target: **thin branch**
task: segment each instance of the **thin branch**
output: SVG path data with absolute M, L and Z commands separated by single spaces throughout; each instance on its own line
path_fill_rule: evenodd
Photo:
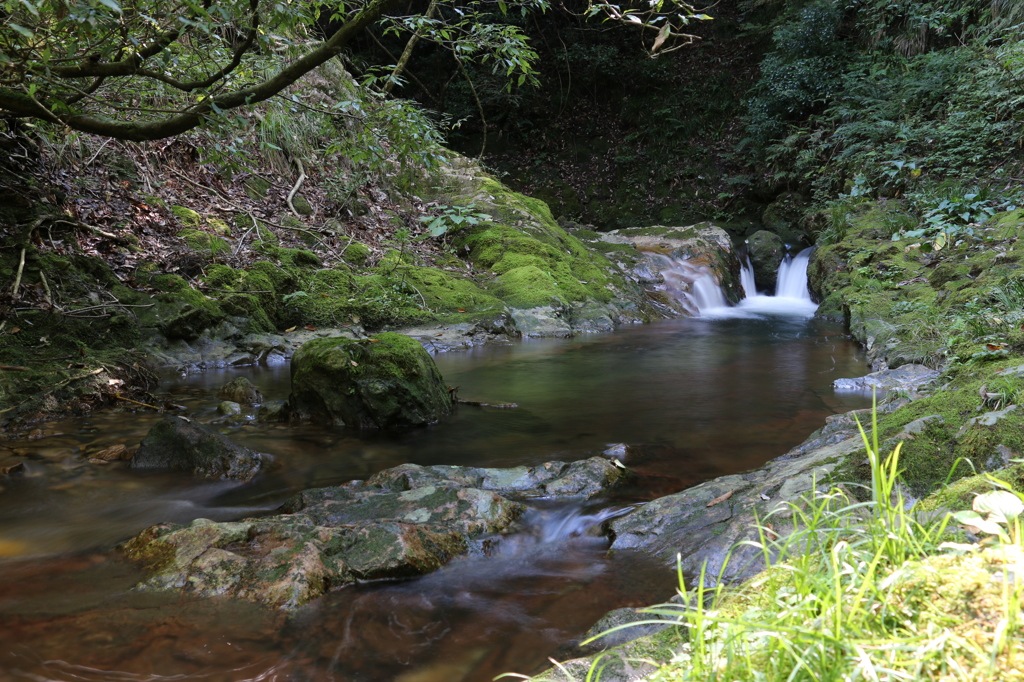
M 293 202 L 294 197 L 302 185 L 306 178 L 306 176 L 302 162 L 300 158 L 294 158 L 293 161 L 296 165 L 299 171 L 299 176 L 297 180 L 287 196 L 286 201 L 293 214 L 298 218 L 302 217 L 295 208 Z
M 11 290 L 11 298 L 16 301 L 18 298 L 18 290 L 20 286 L 25 263 L 26 257 L 26 248 L 21 248 L 20 260 L 13 286 Z

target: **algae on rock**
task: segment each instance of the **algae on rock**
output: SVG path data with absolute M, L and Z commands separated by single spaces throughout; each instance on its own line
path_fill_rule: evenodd
M 453 399 L 433 360 L 418 342 L 401 334 L 386 332 L 369 339 L 325 338 L 309 341 L 296 352 L 292 360 L 292 391 L 288 405 L 294 417 L 342 425 L 357 429 L 382 429 L 420 426 L 438 421 L 452 413 Z

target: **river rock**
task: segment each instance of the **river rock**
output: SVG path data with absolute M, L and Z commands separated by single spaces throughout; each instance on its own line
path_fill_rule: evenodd
M 612 487 L 627 476 L 623 470 L 605 459 L 596 457 L 576 463 L 550 462 L 538 466 L 501 469 L 406 464 L 377 474 L 367 481 L 304 491 L 291 498 L 276 516 L 217 523 L 200 518 L 188 525 L 161 524 L 147 529 L 120 547 L 126 556 L 150 573 L 139 589 L 174 589 L 201 596 L 231 596 L 286 609 L 296 608 L 335 587 L 361 580 L 405 577 L 433 571 L 462 553 L 482 554 L 512 528 L 526 508 L 521 500 L 560 494 L 591 496 Z
M 281 399 L 273 399 L 275 400 L 266 401 L 261 405 L 257 413 L 257 421 L 266 423 L 279 422 L 286 420 L 287 416 L 287 402 Z
M 216 395 L 220 399 L 240 404 L 260 404 L 263 400 L 263 395 L 246 377 L 239 377 L 224 385 Z
M 292 361 L 292 392 L 288 402 L 293 417 L 364 429 L 382 429 L 418 426 L 438 421 L 451 414 L 453 402 L 446 385 L 429 353 L 416 341 L 400 333 L 380 333 L 371 339 L 323 338 L 306 342 L 295 354 Z
M 909 393 L 917 393 L 921 387 L 935 379 L 941 372 L 918 364 L 907 364 L 894 369 L 881 370 L 859 378 L 843 378 L 833 381 L 833 387 L 839 390 L 864 390 L 877 389 L 882 391 L 897 390 L 903 390 Z
M 218 404 L 218 412 L 223 415 L 228 416 L 236 416 L 241 414 L 241 405 L 237 402 L 226 400 Z
M 755 283 L 759 291 L 775 292 L 779 267 L 786 254 L 785 244 L 779 235 L 765 230 L 759 230 L 747 239 L 749 258 L 754 275 Z
M 695 579 L 706 562 L 709 585 L 720 579 L 729 582 L 747 579 L 763 568 L 763 555 L 757 547 L 736 544 L 745 541 L 756 542 L 759 538 L 757 523 L 772 514 L 775 523 L 792 515 L 789 503 L 794 502 L 821 482 L 848 456 L 864 449 L 860 435 L 808 451 L 798 448 L 754 471 L 717 478 L 676 494 L 656 499 L 625 515 L 607 522 L 613 540 L 612 549 L 638 549 L 658 556 L 672 566 L 679 554 L 684 575 L 689 580 Z
M 151 428 L 136 452 L 129 465 L 132 470 L 159 469 L 191 472 L 195 475 L 210 478 L 225 478 L 247 481 L 252 479 L 266 464 L 267 456 L 256 453 L 233 442 L 226 437 L 196 422 L 175 416 L 167 416 Z

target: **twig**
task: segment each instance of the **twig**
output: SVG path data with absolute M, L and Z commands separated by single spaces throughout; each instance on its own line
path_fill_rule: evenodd
M 31 371 L 30 368 L 22 366 L 4 365 L 0 365 L 0 371 Z
M 44 289 L 45 295 L 45 299 L 46 303 L 52 307 L 54 307 L 52 293 L 49 286 L 44 273 L 40 271 L 41 282 Z
M 292 158 L 299 171 L 299 176 L 286 198 L 286 201 L 293 214 L 298 218 L 302 217 L 295 208 L 293 202 L 294 197 L 305 180 L 306 176 L 301 159 L 297 158 Z
M 253 216 L 251 212 L 246 212 L 252 222 L 251 226 L 240 237 L 233 250 L 233 256 L 237 256 L 246 238 L 253 230 L 257 228 L 259 224 L 255 216 Z
M 229 293 L 248 294 L 260 294 L 275 293 L 274 291 L 268 290 L 233 290 L 210 287 L 204 287 L 201 289 L 208 291 L 213 291 Z
M 114 397 L 121 400 L 135 404 L 155 410 L 160 412 L 160 408 L 149 404 L 138 401 L 128 398 L 123 397 L 120 393 L 115 393 Z
M 84 167 L 90 166 L 104 149 L 107 145 L 113 138 L 107 138 L 93 156 L 85 163 Z
M 25 262 L 26 252 L 26 248 L 23 247 L 20 256 L 20 260 L 13 287 L 11 291 L 11 296 L 12 300 L 18 300 L 18 291 L 21 281 Z

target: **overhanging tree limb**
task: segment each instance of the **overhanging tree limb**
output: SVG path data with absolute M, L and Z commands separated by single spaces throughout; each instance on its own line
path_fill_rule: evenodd
M 10 87 L 0 87 L 0 109 L 18 116 L 29 116 L 65 125 L 78 131 L 140 142 L 165 138 L 180 134 L 197 127 L 220 112 L 264 101 L 296 82 L 301 77 L 339 54 L 358 33 L 377 20 L 391 7 L 401 0 L 371 0 L 368 4 L 323 42 L 280 70 L 270 78 L 253 85 L 204 99 L 189 109 L 161 119 L 146 121 L 121 121 L 98 115 L 63 111 L 68 106 L 58 99 L 40 100 L 27 89 L 20 90 Z M 149 51 L 156 50 L 156 45 L 171 36 L 173 32 L 164 34 L 160 40 L 150 46 Z M 78 71 L 74 77 L 105 74 Z M 131 58 L 117 64 L 135 63 Z

